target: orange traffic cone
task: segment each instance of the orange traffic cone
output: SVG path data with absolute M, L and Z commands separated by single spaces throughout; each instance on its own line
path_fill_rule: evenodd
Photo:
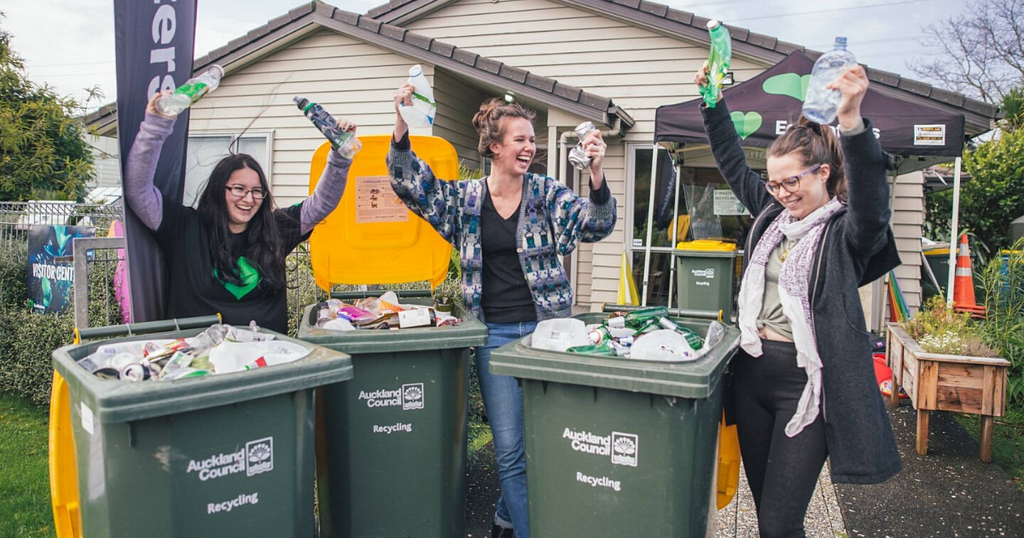
M 965 233 L 961 237 L 957 255 L 957 261 L 955 271 L 953 299 L 955 308 L 970 311 L 977 309 L 970 257 L 968 246 L 968 239 Z

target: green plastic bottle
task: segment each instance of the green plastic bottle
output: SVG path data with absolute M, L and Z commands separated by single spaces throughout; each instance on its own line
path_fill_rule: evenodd
M 640 328 L 647 324 L 650 320 L 657 320 L 669 315 L 667 308 L 662 306 L 643 308 L 629 312 L 625 316 L 625 326 L 636 329 Z
M 721 93 L 722 82 L 729 68 L 731 60 L 731 38 L 727 29 L 720 21 L 713 19 L 706 24 L 710 34 L 710 49 L 708 63 L 707 84 L 698 88 L 708 108 L 715 108 Z
M 569 353 L 574 353 L 605 356 L 617 356 L 617 353 L 608 340 L 599 344 L 591 345 L 587 345 L 571 347 L 566 350 Z

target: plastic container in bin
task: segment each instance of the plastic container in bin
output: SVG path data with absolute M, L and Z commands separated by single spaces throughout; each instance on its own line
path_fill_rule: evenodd
M 452 313 L 463 320 L 460 325 L 392 330 L 358 330 L 342 332 L 320 329 L 310 323 L 311 306 L 307 308 L 297 336 L 305 341 L 350 354 L 356 375 L 352 381 L 324 387 L 318 406 L 317 444 L 318 456 L 317 481 L 322 537 L 465 537 L 466 484 L 465 479 L 468 390 L 468 348 L 486 343 L 487 327 L 459 306 Z M 433 305 L 426 291 L 418 297 L 407 292 L 399 292 L 400 304 Z M 347 301 L 362 297 L 362 292 L 333 295 Z
M 491 373 L 519 377 L 523 392 L 530 530 L 534 538 L 562 538 L 572 536 L 629 536 L 702 537 L 706 535 L 716 459 L 716 445 L 722 412 L 722 374 L 738 346 L 739 330 L 730 326 L 722 343 L 694 362 L 666 363 L 539 350 L 531 347 L 531 335 L 492 351 Z M 703 335 L 710 320 L 674 317 L 674 321 Z M 588 323 L 599 323 L 604 314 L 583 314 L 576 317 Z
M 134 537 L 313 536 L 315 531 L 314 510 L 314 387 L 352 379 L 353 372 L 349 356 L 280 335 L 276 338 L 312 348 L 312 353 L 294 362 L 250 371 L 169 381 L 128 382 L 98 378 L 76 363 L 101 345 L 134 340 L 191 337 L 206 327 L 132 336 L 64 347 L 53 352 L 53 364 L 58 373 L 54 401 L 68 404 L 60 417 L 65 433 L 70 428 L 73 448 L 61 443 L 51 444 L 51 469 L 65 469 L 52 479 L 64 505 L 53 507 L 61 538 L 72 536 Z M 78 498 L 68 494 L 67 484 L 78 483 Z M 68 472 L 66 463 L 73 458 L 77 473 Z
M 733 283 L 735 270 L 736 244 L 713 240 L 697 240 L 679 243 L 673 253 L 676 259 L 677 289 L 678 308 L 683 309 L 722 310 L 722 319 L 728 321 L 731 315 L 733 298 Z

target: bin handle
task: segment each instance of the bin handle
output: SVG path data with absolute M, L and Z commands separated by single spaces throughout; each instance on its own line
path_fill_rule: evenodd
M 76 460 L 72 431 L 69 394 L 67 383 L 58 372 L 54 371 L 51 395 L 48 444 L 49 448 L 49 465 L 51 500 L 55 529 L 58 538 L 81 538 L 80 504 Z
M 715 320 L 721 321 L 723 316 L 723 310 L 702 310 L 682 309 L 677 308 L 668 310 L 669 315 L 675 317 L 684 317 Z M 608 313 L 615 312 L 630 312 L 651 307 L 602 303 L 602 312 Z
M 185 318 L 178 318 L 138 323 L 89 328 L 76 328 L 76 337 L 78 341 L 85 341 L 111 337 L 130 336 L 159 332 L 175 331 L 212 325 L 223 322 L 220 313 L 214 315 Z

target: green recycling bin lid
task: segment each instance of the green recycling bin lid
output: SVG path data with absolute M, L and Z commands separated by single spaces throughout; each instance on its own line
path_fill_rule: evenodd
M 490 364 L 492 373 L 526 379 L 580 385 L 693 399 L 705 399 L 714 392 L 728 362 L 738 349 L 740 331 L 735 327 L 727 325 L 725 337 L 719 345 L 695 361 L 678 363 L 667 363 L 535 349 L 531 346 L 532 334 L 492 351 Z M 709 321 L 684 318 L 670 318 L 704 336 Z M 607 315 L 598 313 L 573 316 L 589 324 L 599 323 Z
M 167 381 L 128 382 L 119 380 L 101 379 L 80 366 L 77 361 L 91 354 L 101 345 L 120 342 L 191 337 L 202 332 L 205 327 L 182 331 L 150 334 L 62 347 L 53 352 L 53 366 L 69 384 L 69 389 L 78 393 L 98 421 L 105 423 L 121 423 L 205 409 L 292 392 L 347 380 L 353 377 L 351 359 L 347 354 L 316 346 L 274 332 L 276 339 L 297 344 L 311 350 L 310 354 L 294 362 L 240 372 Z
M 486 344 L 488 332 L 485 325 L 459 305 L 455 305 L 454 315 L 462 320 L 458 325 L 387 330 L 368 330 L 338 331 L 319 328 L 310 324 L 310 315 L 314 305 L 310 305 L 304 310 L 298 331 L 298 338 L 306 342 L 326 346 L 349 353 L 375 353 L 402 352 L 427 349 L 434 350 L 441 349 L 464 348 Z M 428 298 L 404 298 L 399 298 L 403 304 L 427 305 L 434 303 Z

